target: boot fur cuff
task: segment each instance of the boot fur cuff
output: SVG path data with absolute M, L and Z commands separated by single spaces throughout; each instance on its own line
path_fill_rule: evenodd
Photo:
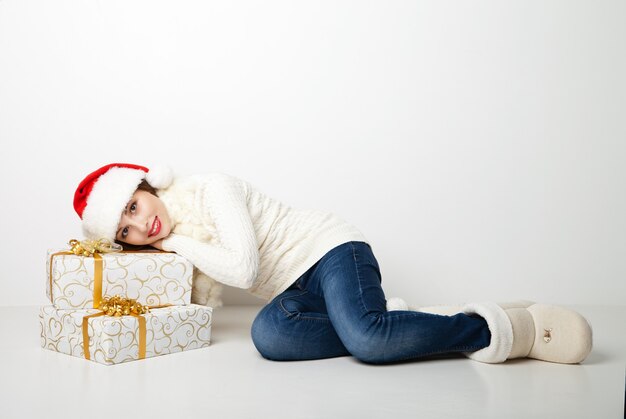
M 463 354 L 476 361 L 488 363 L 500 363 L 505 361 L 511 353 L 513 342 L 513 332 L 511 323 L 503 308 L 492 302 L 485 302 L 483 303 L 469 303 L 463 306 L 463 313 L 468 314 L 477 314 L 486 320 L 491 334 L 491 340 L 489 346 L 473 352 L 466 352 Z

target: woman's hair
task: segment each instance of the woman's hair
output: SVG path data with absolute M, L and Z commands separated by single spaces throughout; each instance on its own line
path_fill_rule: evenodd
M 129 244 L 115 239 L 115 243 L 121 244 L 124 250 L 155 250 L 155 248 L 149 245 L 135 245 Z M 138 186 L 136 190 L 143 190 L 148 192 L 153 195 L 158 197 L 157 192 L 156 194 L 156 189 L 151 186 L 144 178 Z

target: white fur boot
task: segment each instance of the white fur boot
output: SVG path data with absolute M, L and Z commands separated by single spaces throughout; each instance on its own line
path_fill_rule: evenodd
M 488 363 L 499 363 L 509 359 L 526 357 L 550 362 L 571 364 L 582 362 L 592 350 L 592 329 L 590 324 L 583 316 L 576 312 L 559 306 L 544 304 L 536 304 L 526 301 L 515 303 L 474 303 L 466 304 L 463 308 L 463 312 L 468 315 L 477 314 L 486 320 L 491 333 L 491 341 L 489 346 L 477 351 L 463 353 L 473 360 Z
M 446 315 L 450 316 L 455 314 L 462 313 L 463 305 L 440 305 L 420 307 L 416 307 L 409 305 L 402 299 L 397 297 L 394 297 L 387 300 L 387 311 L 394 311 L 398 310 L 413 311 L 424 312 L 433 314 Z
M 459 313 L 479 315 L 487 321 L 491 334 L 491 342 L 489 346 L 477 351 L 464 353 L 471 359 L 487 363 L 499 363 L 509 359 L 526 357 L 555 363 L 580 363 L 587 357 L 592 348 L 592 329 L 590 323 L 579 313 L 559 306 L 539 304 L 524 300 L 506 303 L 475 303 L 460 305 L 440 305 L 414 308 L 399 298 L 392 298 L 387 301 L 387 310 L 409 310 L 451 316 Z

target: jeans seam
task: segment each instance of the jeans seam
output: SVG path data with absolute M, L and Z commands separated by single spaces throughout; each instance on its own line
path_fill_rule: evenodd
M 327 322 L 332 324 L 328 318 L 320 318 L 304 316 L 300 315 L 297 315 L 293 317 L 294 320 L 298 320 L 315 321 Z
M 355 269 L 357 277 L 357 281 L 359 286 L 359 301 L 362 307 L 366 312 L 368 311 L 364 303 L 361 284 L 361 277 L 359 272 L 357 259 L 356 256 L 356 250 L 354 245 L 353 242 L 349 242 L 352 249 L 354 263 L 355 265 Z

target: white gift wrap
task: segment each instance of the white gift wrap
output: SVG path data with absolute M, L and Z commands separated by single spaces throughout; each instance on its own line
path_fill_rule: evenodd
M 102 296 L 112 296 L 117 294 L 134 299 L 145 305 L 160 305 L 164 304 L 181 305 L 190 304 L 193 272 L 193 265 L 186 259 L 176 253 L 164 252 L 102 253 Z M 46 294 L 55 307 L 61 309 L 77 309 L 94 308 L 94 258 L 74 255 L 58 255 L 50 257 L 59 250 L 49 249 L 47 253 L 46 272 Z
M 142 316 L 146 318 L 146 358 L 210 346 L 212 315 L 212 307 L 192 304 L 184 306 L 173 306 L 151 310 Z M 88 319 L 89 351 L 90 360 L 103 364 L 110 365 L 139 359 L 139 331 L 138 318 L 133 316 L 124 316 L 118 317 L 102 315 Z M 66 310 L 56 309 L 53 305 L 41 306 L 39 315 L 41 342 L 43 348 L 79 357 L 84 358 L 82 322 L 85 315 L 101 312 L 96 309 Z

